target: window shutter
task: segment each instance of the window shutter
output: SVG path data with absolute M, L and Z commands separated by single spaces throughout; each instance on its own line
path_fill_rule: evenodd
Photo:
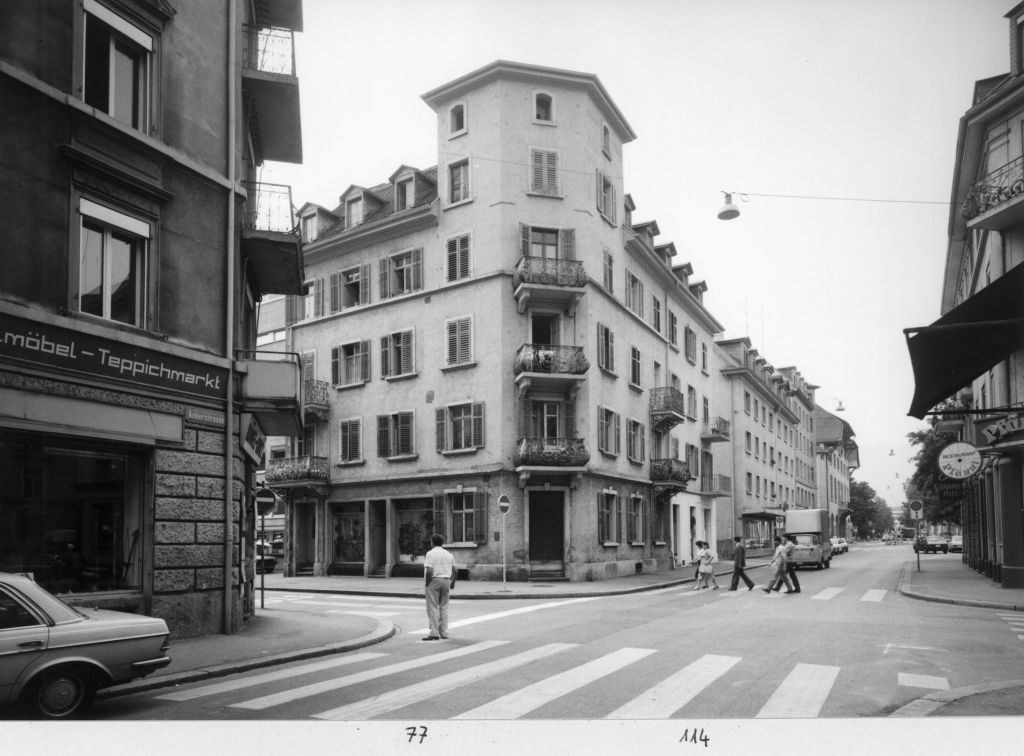
M 596 174 L 596 204 L 598 212 L 605 215 L 605 209 L 603 179 L 601 172 L 597 169 Z
M 614 419 L 613 429 L 614 439 L 614 454 L 618 455 L 621 451 L 621 445 L 620 441 L 621 431 L 621 419 L 619 413 L 614 413 L 613 417 Z
M 342 277 L 340 273 L 331 273 L 329 281 L 329 300 L 330 312 L 336 312 L 342 309 L 341 288 L 341 281 Z
M 577 437 L 576 433 L 575 402 L 564 402 L 564 425 L 563 432 L 565 437 L 571 439 Z
M 458 238 L 453 238 L 448 240 L 447 245 L 447 253 L 446 280 L 450 282 L 456 280 L 458 273 Z
M 488 538 L 487 522 L 488 508 L 488 502 L 487 495 L 483 492 L 474 492 L 473 498 L 474 500 L 474 520 L 475 540 L 478 545 L 486 545 Z
M 642 424 L 638 424 L 639 448 L 639 459 L 642 463 L 646 459 L 645 454 L 646 430 Z
M 558 184 L 558 170 L 557 166 L 558 160 L 558 153 L 553 151 L 545 152 L 545 164 L 544 168 L 545 174 L 544 179 L 546 192 L 553 194 L 557 194 L 559 189 Z
M 318 317 L 324 315 L 324 279 L 321 278 L 314 281 L 314 316 Z
M 575 259 L 575 233 L 574 229 L 561 229 L 559 233 L 560 237 L 560 257 L 564 259 Z
M 613 224 L 617 224 L 617 208 L 616 191 L 614 185 L 609 183 L 609 194 L 608 201 L 611 205 L 607 209 L 607 213 L 610 220 Z
M 391 375 L 390 354 L 390 350 L 391 336 L 386 336 L 381 338 L 381 373 L 382 377 L 388 377 Z
M 472 426 L 473 440 L 472 445 L 478 448 L 484 447 L 484 407 L 483 403 L 474 403 L 472 406 Z
M 436 451 L 441 452 L 446 451 L 446 438 L 447 416 L 447 410 L 444 408 L 438 408 L 436 411 Z
M 604 325 L 598 324 L 598 363 L 600 367 L 607 368 L 607 346 L 605 338 L 606 329 Z
M 531 150 L 531 190 L 540 192 L 544 190 L 545 186 L 545 153 L 539 150 Z
M 644 292 L 644 286 L 642 281 L 638 281 L 639 302 L 637 303 L 638 307 L 638 313 L 639 317 L 644 318 L 644 303 L 645 299 Z
M 432 526 L 434 534 L 439 534 L 447 541 L 446 533 L 445 498 L 443 495 L 435 495 L 433 501 L 433 521 Z
M 340 368 L 341 350 L 337 346 L 331 349 L 331 379 L 332 385 L 338 385 L 340 382 Z
M 609 540 L 608 533 L 608 521 L 607 510 L 608 502 L 607 495 L 603 493 L 599 495 L 598 510 L 598 540 L 600 544 Z
M 464 278 L 469 276 L 470 260 L 470 236 L 467 234 L 459 238 L 459 277 Z
M 306 353 L 302 355 L 302 377 L 304 381 L 310 381 L 315 379 L 315 355 L 312 353 Z
M 390 436 L 390 417 L 386 415 L 377 415 L 377 438 L 378 456 L 383 457 L 392 456 Z
M 412 412 L 405 412 L 397 414 L 397 454 L 412 454 L 414 450 L 413 445 L 413 422 L 414 416 Z
M 400 369 L 401 374 L 414 372 L 413 346 L 413 331 L 404 331 L 400 334 L 401 354 L 402 359 Z
M 519 223 L 520 231 L 520 237 L 521 255 L 524 257 L 528 257 L 530 253 L 530 248 L 531 228 L 528 224 Z
M 359 304 L 368 304 L 370 301 L 370 271 L 371 265 L 368 263 L 360 267 L 360 279 L 359 300 Z
M 370 378 L 370 343 L 368 339 L 364 341 L 360 342 L 360 354 L 359 354 L 361 366 L 361 380 L 364 382 L 369 382 Z
M 447 330 L 447 352 L 446 365 L 453 365 L 458 363 L 458 321 L 450 321 L 446 324 Z
M 391 297 L 390 289 L 392 260 L 388 256 L 380 260 L 380 274 L 379 278 L 380 292 L 380 297 L 382 300 Z M 332 298 L 333 296 L 333 282 L 332 284 Z
M 418 248 L 412 251 L 412 263 L 413 267 L 412 276 L 412 288 L 417 291 L 423 287 L 422 276 L 422 264 L 423 248 Z
M 294 324 L 300 319 L 297 317 L 298 309 L 297 303 L 301 298 L 295 295 L 288 295 L 286 301 L 286 326 Z
M 615 371 L 614 348 L 614 334 L 609 328 L 607 334 L 608 338 L 607 355 L 607 369 L 612 372 Z
M 470 362 L 472 355 L 472 350 L 471 337 L 472 333 L 471 324 L 471 319 L 462 319 L 457 322 L 458 340 L 458 362 Z
M 598 446 L 599 450 L 607 451 L 611 450 L 608 444 L 608 418 L 604 407 L 598 405 L 597 409 L 598 413 Z

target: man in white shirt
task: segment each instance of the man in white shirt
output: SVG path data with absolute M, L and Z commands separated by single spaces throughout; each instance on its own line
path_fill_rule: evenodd
M 427 552 L 424 561 L 425 591 L 427 613 L 429 624 L 429 634 L 422 640 L 429 641 L 448 638 L 448 608 L 450 592 L 454 587 L 457 575 L 453 555 L 442 547 L 444 540 L 441 535 L 436 533 L 431 536 L 432 549 Z

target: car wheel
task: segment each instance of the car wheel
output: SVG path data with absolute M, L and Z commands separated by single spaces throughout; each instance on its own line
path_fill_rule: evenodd
M 75 717 L 90 707 L 95 696 L 97 686 L 95 680 L 91 674 L 83 669 L 69 666 L 44 671 L 34 678 L 28 687 L 23 700 L 31 715 L 41 718 L 52 719 L 66 719 Z

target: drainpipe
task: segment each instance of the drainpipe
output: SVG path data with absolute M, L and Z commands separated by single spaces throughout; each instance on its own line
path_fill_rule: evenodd
M 235 194 L 236 96 L 237 60 L 236 1 L 228 0 L 227 114 L 228 118 L 227 170 L 228 189 L 226 242 L 228 247 L 226 279 L 225 330 L 225 340 L 228 366 L 224 461 L 225 473 L 224 508 L 224 539 L 223 633 L 230 634 L 232 626 L 232 546 L 234 537 L 233 528 L 233 466 L 234 364 L 234 324 L 233 320 L 235 276 Z

